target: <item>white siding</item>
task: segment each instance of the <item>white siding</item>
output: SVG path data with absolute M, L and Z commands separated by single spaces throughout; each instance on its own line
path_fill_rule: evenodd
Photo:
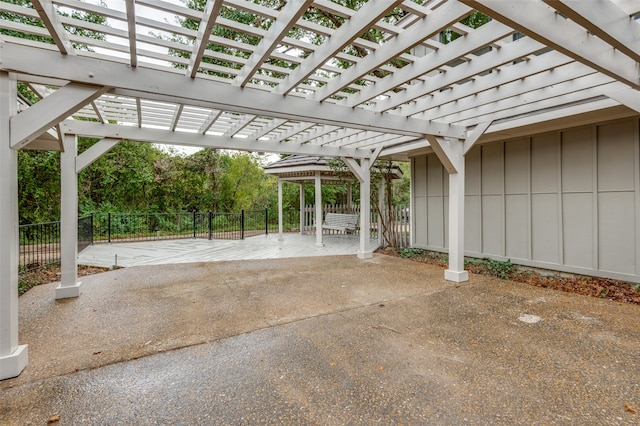
M 640 282 L 640 155 L 639 124 L 636 118 L 616 122 L 584 127 L 475 147 L 466 156 L 465 251 L 467 255 L 507 260 L 526 265 Z M 423 155 L 412 159 L 415 222 L 413 228 L 414 246 L 437 250 L 447 250 L 447 226 L 448 177 L 435 155 Z

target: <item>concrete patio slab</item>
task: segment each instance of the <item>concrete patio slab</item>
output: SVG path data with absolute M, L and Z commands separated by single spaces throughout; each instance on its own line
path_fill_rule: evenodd
M 101 267 L 153 265 L 172 263 L 183 263 L 237 260 L 266 259 L 356 254 L 359 249 L 359 236 L 344 234 L 329 234 L 323 236 L 324 247 L 315 246 L 315 235 L 302 235 L 298 233 L 286 233 L 283 240 L 278 240 L 278 235 L 274 234 L 254 236 L 241 240 L 219 240 L 193 239 L 146 241 L 108 244 L 100 243 L 88 247 L 78 255 L 79 264 Z M 375 237 L 371 243 L 377 243 Z
M 444 281 L 441 268 L 377 254 L 367 262 L 352 256 L 341 256 L 131 267 L 84 278 L 81 298 L 55 302 L 52 295 L 55 284 L 34 288 L 20 298 L 20 339 L 30 345 L 30 364 L 19 377 L 1 382 L 0 424 L 42 424 L 54 416 L 60 416 L 59 424 L 328 424 L 638 424 L 640 400 L 640 308 L 474 275 L 468 283 L 454 284 Z

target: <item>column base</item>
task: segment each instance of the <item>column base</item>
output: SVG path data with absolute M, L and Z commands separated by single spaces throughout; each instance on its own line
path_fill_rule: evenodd
M 373 251 L 358 251 L 357 253 L 357 257 L 360 259 L 371 259 L 373 256 Z
M 277 241 L 284 241 L 284 239 L 283 235 L 280 234 L 277 238 Z
M 444 278 L 449 281 L 456 282 L 463 282 L 468 281 L 469 278 L 468 271 L 461 271 L 445 270 Z
M 0 380 L 3 380 L 16 377 L 24 370 L 28 362 L 28 345 L 19 345 L 18 347 L 11 355 L 0 357 Z
M 315 245 L 315 247 L 321 248 L 325 246 L 325 244 L 321 242 L 320 243 L 316 242 Z
M 59 285 L 55 290 L 55 299 L 59 299 L 79 297 L 81 293 L 81 282 L 77 282 L 74 286 L 65 286 Z

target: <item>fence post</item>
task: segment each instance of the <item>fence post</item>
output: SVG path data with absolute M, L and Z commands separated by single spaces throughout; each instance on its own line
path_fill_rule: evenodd
M 90 244 L 93 245 L 94 245 L 94 213 L 91 213 L 90 218 Z
M 244 240 L 245 222 L 245 211 L 246 210 L 242 209 L 241 214 L 241 240 Z
M 213 214 L 210 210 L 208 213 L 208 239 L 211 240 L 212 240 L 212 226 Z
M 265 232 L 267 236 L 269 234 L 268 225 L 268 208 L 265 208 Z
M 108 216 L 108 242 L 110 245 L 111 241 L 111 214 L 109 211 Z
M 196 239 L 196 211 L 194 208 L 193 213 L 193 238 Z

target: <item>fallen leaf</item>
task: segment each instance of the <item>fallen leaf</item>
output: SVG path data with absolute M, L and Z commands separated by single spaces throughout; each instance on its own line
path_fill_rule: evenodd
M 378 371 L 382 371 L 386 368 L 383 366 L 379 366 L 378 369 Z
M 48 420 L 48 424 L 56 423 L 60 421 L 61 419 L 61 418 L 60 414 L 56 414 L 58 415 L 53 416 Z
M 537 376 L 536 373 L 530 372 L 528 374 L 531 378 L 535 378 Z
M 93 352 L 93 355 L 97 355 L 102 353 L 102 351 L 97 351 Z
M 625 404 L 625 410 L 633 414 L 637 414 L 637 412 L 631 405 L 627 404 Z
M 332 366 L 334 366 L 338 363 L 334 362 L 331 362 L 330 365 Z

